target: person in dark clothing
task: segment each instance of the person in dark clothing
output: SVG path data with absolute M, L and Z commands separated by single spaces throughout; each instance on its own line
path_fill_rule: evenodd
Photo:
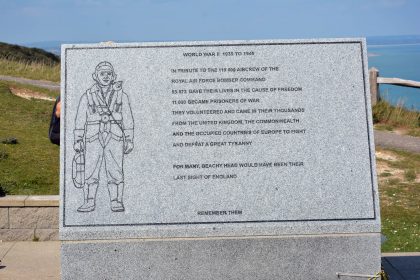
M 49 138 L 52 143 L 58 145 L 60 145 L 60 120 L 61 104 L 61 100 L 59 95 L 56 100 L 53 109 L 50 123 L 49 132 Z

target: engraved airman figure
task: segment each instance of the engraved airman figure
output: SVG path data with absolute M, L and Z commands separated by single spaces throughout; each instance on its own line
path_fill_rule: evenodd
M 75 159 L 80 170 L 85 171 L 77 173 L 81 178 L 74 180 L 77 187 L 83 188 L 84 196 L 84 202 L 76 211 L 81 212 L 90 212 L 95 210 L 97 189 L 99 185 L 101 167 L 105 169 L 107 184 L 110 200 L 110 207 L 113 212 L 125 212 L 123 201 L 124 185 L 124 155 L 129 153 L 134 149 L 133 141 L 134 123 L 128 95 L 122 90 L 122 81 L 116 81 L 117 76 L 111 63 L 104 61 L 98 64 L 92 76 L 95 82 L 80 98 L 75 122 L 74 137 L 74 149 L 76 153 Z

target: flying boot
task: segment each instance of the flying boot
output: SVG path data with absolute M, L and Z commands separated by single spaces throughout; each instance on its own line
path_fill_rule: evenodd
M 123 203 L 123 192 L 124 184 L 122 183 L 119 184 L 109 183 L 108 186 L 110 196 L 111 204 L 111 210 L 114 212 L 121 212 L 125 211 L 125 209 Z
M 95 183 L 91 184 L 85 184 L 84 188 L 83 186 L 84 194 L 84 204 L 77 209 L 78 212 L 90 212 L 95 210 L 95 200 L 98 183 Z

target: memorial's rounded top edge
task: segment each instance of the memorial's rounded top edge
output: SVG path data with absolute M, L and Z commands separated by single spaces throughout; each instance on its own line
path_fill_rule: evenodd
M 139 47 L 168 47 L 175 46 L 173 47 L 190 46 L 201 46 L 205 45 L 212 46 L 245 45 L 253 45 L 264 44 L 268 45 L 273 44 L 304 44 L 343 43 L 359 43 L 366 44 L 366 39 L 362 37 L 348 37 L 346 38 L 322 38 L 300 39 L 275 39 L 253 40 L 227 40 L 205 41 L 183 41 L 139 42 L 121 43 L 111 42 L 113 41 L 84 44 L 62 44 L 61 46 L 62 52 L 66 49 L 79 49 L 102 48 L 116 48 Z

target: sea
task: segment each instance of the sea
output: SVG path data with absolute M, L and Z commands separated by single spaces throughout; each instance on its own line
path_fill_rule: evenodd
M 390 78 L 399 78 L 409 80 L 420 81 L 420 43 L 413 42 L 405 43 L 392 43 L 378 44 L 378 41 L 373 44 L 369 44 L 369 38 L 368 41 L 368 64 L 369 68 L 374 67 L 379 70 L 379 76 Z M 380 85 L 380 96 L 394 105 L 401 105 L 411 110 L 420 111 L 420 88 L 412 88 L 400 86 L 388 85 Z

